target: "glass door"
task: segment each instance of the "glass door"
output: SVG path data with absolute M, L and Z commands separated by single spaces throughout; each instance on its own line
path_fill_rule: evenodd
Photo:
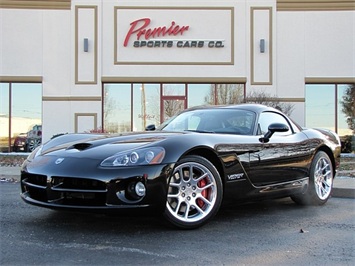
M 187 88 L 186 84 L 162 84 L 161 90 L 161 103 L 160 108 L 161 106 L 160 117 L 161 123 L 171 118 L 181 111 L 187 108 Z

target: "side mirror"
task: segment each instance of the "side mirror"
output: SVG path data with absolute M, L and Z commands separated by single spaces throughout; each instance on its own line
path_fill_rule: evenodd
M 280 123 L 271 123 L 268 128 L 268 132 L 262 137 L 259 140 L 260 142 L 265 143 L 269 142 L 270 139 L 272 135 L 276 132 L 286 132 L 290 129 L 289 128 L 287 125 Z
M 156 130 L 156 128 L 154 124 L 153 124 L 146 126 L 145 130 L 148 131 L 152 131 Z

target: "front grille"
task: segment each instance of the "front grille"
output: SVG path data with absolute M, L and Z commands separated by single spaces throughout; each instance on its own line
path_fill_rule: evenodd
M 47 176 L 41 175 L 27 175 L 26 179 L 28 180 L 26 181 L 34 186 L 37 186 L 41 188 L 45 188 L 46 186 L 47 180 Z
M 23 193 L 25 191 L 29 193 L 31 198 L 35 199 L 36 200 L 46 202 L 47 200 L 46 192 L 47 182 L 47 177 L 43 175 L 22 174 L 21 181 L 21 185 Z
M 29 197 L 35 200 L 54 205 L 79 206 L 106 206 L 106 200 L 107 188 L 106 183 L 101 181 L 90 179 L 70 177 L 59 177 L 57 176 L 49 177 L 42 175 L 35 175 L 26 173 L 22 175 L 21 180 L 22 191 L 27 193 Z

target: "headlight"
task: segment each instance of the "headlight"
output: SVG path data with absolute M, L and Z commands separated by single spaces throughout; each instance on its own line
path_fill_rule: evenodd
M 109 157 L 102 161 L 100 165 L 106 167 L 116 167 L 127 166 L 144 165 L 148 165 L 157 164 L 161 163 L 164 158 L 165 154 L 165 150 L 161 147 L 149 147 L 151 148 L 146 148 L 134 150 L 127 152 L 121 152 Z

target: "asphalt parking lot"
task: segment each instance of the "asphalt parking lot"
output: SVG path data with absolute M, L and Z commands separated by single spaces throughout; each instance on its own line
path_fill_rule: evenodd
M 132 215 L 124 215 L 110 216 L 93 214 L 58 212 L 29 205 L 21 201 L 19 181 L 20 166 L 0 166 L 0 202 L 1 212 L 0 265 L 174 265 L 331 265 L 355 265 L 355 206 L 354 201 L 355 179 L 352 172 L 341 172 L 335 180 L 332 197 L 324 207 L 301 207 L 296 205 L 289 199 L 285 199 L 239 205 L 225 205 L 214 220 L 198 230 L 187 231 L 177 230 L 166 225 L 160 216 Z
M 174 229 L 166 225 L 160 216 L 140 215 L 123 215 L 111 216 L 92 214 L 60 212 L 29 205 L 23 202 L 19 196 L 20 190 L 19 183 L 11 182 L 0 183 L 1 230 L 0 265 L 323 265 L 355 265 L 355 210 L 354 199 L 344 198 L 331 198 L 326 205 L 318 207 L 302 207 L 295 204 L 288 198 L 284 199 L 239 205 L 225 205 L 211 222 L 199 229 L 187 231 Z

